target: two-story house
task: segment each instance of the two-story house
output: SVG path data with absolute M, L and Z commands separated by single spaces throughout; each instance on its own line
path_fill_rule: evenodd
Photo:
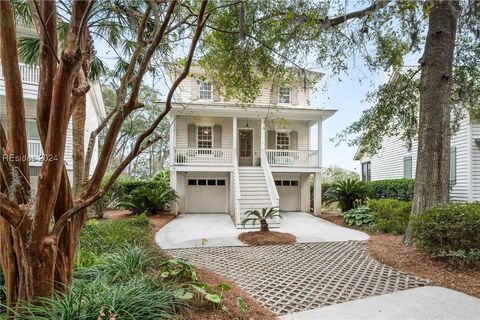
M 39 70 L 38 66 L 32 65 L 20 64 L 20 71 L 24 95 L 28 150 L 30 160 L 30 173 L 31 177 L 30 182 L 34 190 L 37 185 L 37 181 L 41 165 L 41 157 L 43 153 L 36 122 L 36 105 L 38 93 L 39 74 Z M 85 131 L 85 145 L 88 145 L 89 136 L 91 132 L 95 130 L 105 116 L 105 109 L 99 84 L 93 83 L 87 95 Z M 72 129 L 70 123 L 68 127 L 65 154 L 65 164 L 71 181 L 73 174 L 73 157 Z M 3 75 L 0 64 L 0 120 L 5 127 L 7 126 L 6 115 L 6 107 L 5 88 Z M 26 27 L 21 25 L 17 25 L 17 38 L 24 37 L 37 37 L 35 30 L 31 27 Z M 92 158 L 91 169 L 92 171 L 98 160 L 97 144 L 96 143 Z
M 310 72 L 301 77 L 291 74 L 287 85 L 278 86 L 272 83 L 263 83 L 259 97 L 254 104 L 246 108 L 240 106 L 234 101 L 227 101 L 220 96 L 214 85 L 200 67 L 193 66 L 189 77 L 182 82 L 170 115 L 171 126 L 170 139 L 171 186 L 178 192 L 179 200 L 172 208 L 172 213 L 221 213 L 230 214 L 235 225 L 239 226 L 246 210 L 276 206 L 285 211 L 310 211 L 310 191 L 311 175 L 314 181 L 314 212 L 321 211 L 321 183 L 320 174 L 322 163 L 322 122 L 334 114 L 336 110 L 329 110 L 312 108 L 309 102 L 312 89 L 321 77 L 320 73 Z M 172 68 L 170 76 L 173 80 L 178 70 Z M 309 148 L 313 142 L 317 143 L 313 151 Z

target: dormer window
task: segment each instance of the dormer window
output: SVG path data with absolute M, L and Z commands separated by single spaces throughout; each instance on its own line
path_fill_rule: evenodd
M 291 90 L 292 92 L 291 87 L 287 86 L 281 86 L 280 88 L 279 86 L 278 99 L 278 103 L 285 104 L 291 104 L 292 97 Z
M 199 82 L 199 99 L 202 100 L 212 100 L 213 98 L 213 94 L 212 85 L 210 82 L 206 81 L 203 81 Z

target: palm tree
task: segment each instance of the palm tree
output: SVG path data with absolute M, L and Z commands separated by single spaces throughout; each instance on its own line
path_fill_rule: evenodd
M 261 227 L 260 231 L 263 232 L 269 232 L 269 227 L 267 221 L 267 219 L 273 219 L 277 217 L 278 217 L 282 218 L 279 212 L 279 208 L 277 207 L 272 207 L 270 208 L 263 208 L 260 213 L 260 211 L 256 210 L 248 210 L 246 213 L 246 217 L 241 223 L 244 228 L 248 222 L 253 222 L 253 225 L 255 225 L 257 221 L 260 221 L 260 225 Z
M 356 179 L 347 179 L 334 183 L 325 193 L 325 203 L 328 205 L 332 204 L 336 202 L 342 211 L 343 212 L 353 209 L 356 201 L 361 201 L 365 199 L 367 195 L 367 189 L 366 185 L 362 182 Z

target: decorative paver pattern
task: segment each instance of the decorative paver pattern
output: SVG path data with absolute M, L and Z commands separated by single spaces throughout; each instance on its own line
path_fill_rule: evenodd
M 207 268 L 232 280 L 276 314 L 281 315 L 349 301 L 370 296 L 378 295 L 428 285 L 428 280 L 397 271 L 370 258 L 367 254 L 364 241 L 346 241 L 338 242 L 304 243 L 288 245 L 253 247 L 213 247 L 167 250 L 174 256 L 186 259 L 199 266 Z

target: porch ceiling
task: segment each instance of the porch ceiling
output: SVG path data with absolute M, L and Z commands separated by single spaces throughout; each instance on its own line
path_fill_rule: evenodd
M 301 120 L 312 121 L 325 120 L 332 116 L 337 110 L 329 109 L 291 108 L 267 106 L 258 106 L 243 108 L 237 105 L 231 103 L 227 104 L 228 103 L 202 104 L 198 103 L 185 105 L 183 104 L 176 103 L 171 106 L 173 106 L 173 113 L 177 115 L 202 116 L 207 116 L 230 117 L 235 116 L 255 118 L 265 117 L 268 118 L 285 118 L 295 120 Z

